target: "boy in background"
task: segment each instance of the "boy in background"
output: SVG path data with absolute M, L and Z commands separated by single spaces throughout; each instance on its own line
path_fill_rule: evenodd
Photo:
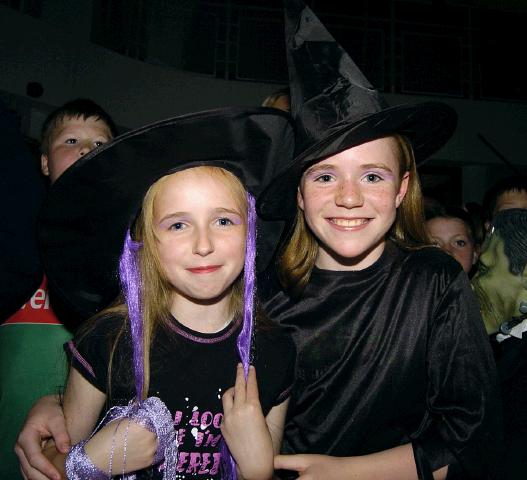
M 0 478 L 21 479 L 18 461 L 13 448 L 19 430 L 29 409 L 36 399 L 48 393 L 56 393 L 64 383 L 66 371 L 66 363 L 62 345 L 71 338 L 72 332 L 58 319 L 50 305 L 46 276 L 29 301 L 0 326 L 0 433 Z M 41 145 L 41 171 L 49 179 L 52 185 L 66 169 L 90 151 L 111 140 L 117 133 L 113 120 L 103 109 L 91 100 L 77 99 L 66 103 L 51 113 L 43 123 Z
M 483 212 L 485 224 L 485 230 L 488 230 L 493 219 L 496 214 L 501 211 L 514 208 L 527 209 L 527 177 L 523 176 L 510 176 L 502 179 L 495 183 L 485 194 L 483 202 Z

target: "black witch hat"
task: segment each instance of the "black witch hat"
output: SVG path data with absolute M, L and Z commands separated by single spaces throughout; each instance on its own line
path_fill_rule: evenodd
M 258 209 L 264 218 L 287 218 L 295 215 L 296 209 L 296 189 L 303 171 L 317 161 L 368 141 L 395 133 L 403 135 L 411 141 L 417 164 L 421 162 L 446 143 L 453 133 L 457 123 L 457 115 L 451 107 L 439 102 L 402 105 L 390 107 L 379 91 L 375 90 L 347 53 L 336 41 L 310 9 L 300 0 L 285 0 L 285 23 L 286 47 L 291 96 L 291 112 L 296 124 L 296 137 L 295 160 L 283 170 L 259 198 Z
M 276 173 L 279 162 L 292 157 L 294 136 L 291 119 L 287 113 L 271 108 L 239 108 L 233 107 L 194 113 L 157 122 L 126 133 L 84 156 L 71 166 L 52 186 L 41 212 L 39 234 L 43 261 L 50 288 L 67 309 L 83 318 L 98 312 L 115 299 L 119 292 L 118 266 L 126 232 L 140 210 L 143 197 L 150 186 L 162 176 L 184 169 L 199 166 L 212 166 L 221 167 L 235 174 L 250 193 L 256 197 Z

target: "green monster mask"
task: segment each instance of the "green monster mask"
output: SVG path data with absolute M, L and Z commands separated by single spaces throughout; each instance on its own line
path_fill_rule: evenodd
M 513 326 L 521 322 L 524 318 L 518 318 L 527 311 L 527 209 L 511 209 L 500 212 L 494 219 L 490 233 L 483 246 L 483 252 L 480 257 L 477 273 L 472 280 L 472 286 L 479 300 L 486 329 L 489 335 L 499 332 L 503 323 L 507 322 L 502 331 L 509 325 Z M 525 301 L 525 305 L 520 304 Z

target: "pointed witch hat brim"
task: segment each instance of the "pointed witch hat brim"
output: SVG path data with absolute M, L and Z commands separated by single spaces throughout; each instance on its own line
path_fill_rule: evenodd
M 289 74 L 291 102 L 291 111 L 296 127 L 295 159 L 283 169 L 258 199 L 258 212 L 265 218 L 290 218 L 296 214 L 296 190 L 302 173 L 313 163 L 368 141 L 397 133 L 405 136 L 411 142 L 418 165 L 445 144 L 452 135 L 457 125 L 457 115 L 453 108 L 440 102 L 400 105 L 390 107 L 379 91 L 375 90 L 345 50 L 341 47 L 311 10 L 301 0 L 285 0 L 286 50 Z
M 281 161 L 293 154 L 293 126 L 289 115 L 279 110 L 264 107 L 246 108 L 233 107 L 188 114 L 157 122 L 125 133 L 81 158 L 63 173 L 50 189 L 40 215 L 39 234 L 42 258 L 50 289 L 65 308 L 82 318 L 95 314 L 114 300 L 119 293 L 119 259 L 127 231 L 139 212 L 144 195 L 151 185 L 163 176 L 185 169 L 200 166 L 212 166 L 224 168 L 236 175 L 248 191 L 256 197 L 275 174 Z M 262 235 L 269 233 L 264 227 Z

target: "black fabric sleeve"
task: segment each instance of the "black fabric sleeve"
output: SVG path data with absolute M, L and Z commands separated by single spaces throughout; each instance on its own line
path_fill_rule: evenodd
M 420 432 L 412 442 L 417 465 L 428 465 L 432 471 L 449 464 L 448 478 L 492 478 L 502 437 L 500 407 L 495 366 L 476 300 L 465 275 L 462 271 L 447 287 L 437 306 L 430 326 L 427 365 L 429 380 L 427 392 L 427 415 L 420 427 Z
M 85 379 L 103 393 L 106 393 L 108 389 L 108 370 L 110 362 L 110 354 L 114 342 L 122 324 L 122 319 L 113 317 L 103 317 L 97 319 L 88 326 L 70 342 L 66 343 L 64 347 L 70 361 L 71 366 L 77 370 Z M 112 368 L 119 368 L 116 361 L 116 356 L 120 355 L 120 348 L 115 353 Z
M 287 399 L 290 395 L 294 380 L 294 368 L 296 353 L 294 345 L 291 339 L 277 327 L 271 327 L 267 330 L 258 332 L 256 340 L 256 345 L 254 361 L 257 376 L 260 398 L 264 414 L 267 415 L 268 411 L 273 407 L 280 404 Z

